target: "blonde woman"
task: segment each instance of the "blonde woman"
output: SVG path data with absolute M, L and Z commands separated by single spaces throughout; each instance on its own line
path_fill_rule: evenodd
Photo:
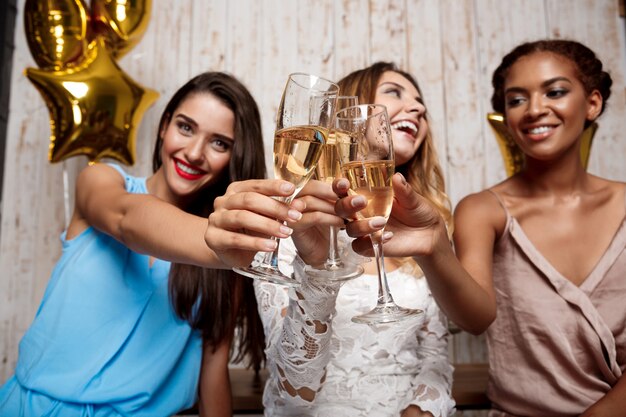
M 418 264 L 410 258 L 385 258 L 390 288 L 396 302 L 404 307 L 421 309 L 425 313 L 415 318 L 377 327 L 352 323 L 352 317 L 369 311 L 376 302 L 377 278 L 373 263 L 365 265 L 365 274 L 341 285 L 308 278 L 304 272 L 304 264 L 313 265 L 325 258 L 327 246 L 319 244 L 321 227 L 307 227 L 327 223 L 344 224 L 334 214 L 335 195 L 315 180 L 304 189 L 300 200 L 307 203 L 302 218 L 292 224 L 292 238 L 296 251 L 281 254 L 284 268 L 292 268 L 302 284 L 295 292 L 271 283 L 256 282 L 255 287 L 267 342 L 266 353 L 270 376 L 264 392 L 265 413 L 269 416 L 387 416 L 391 417 L 448 416 L 454 412 L 454 403 L 451 397 L 452 369 L 447 356 L 447 322 L 434 300 Z M 406 176 L 413 190 L 425 196 L 438 210 L 441 217 L 449 221 L 451 217 L 441 172 L 429 128 L 426 108 L 419 88 L 414 78 L 390 63 L 380 63 L 354 72 L 339 81 L 341 94 L 358 95 L 360 103 L 378 103 L 387 107 L 392 130 L 397 171 Z M 242 237 L 240 230 L 246 229 L 282 237 L 274 218 L 288 218 L 288 208 L 275 205 L 268 196 L 278 184 L 269 182 L 262 188 L 258 182 L 238 183 L 238 191 L 248 193 L 249 201 L 234 191 L 227 200 L 216 199 L 216 211 L 211 217 L 207 242 L 225 259 L 235 260 L 234 253 L 245 264 L 261 246 L 262 238 Z M 253 205 L 264 209 L 251 212 Z

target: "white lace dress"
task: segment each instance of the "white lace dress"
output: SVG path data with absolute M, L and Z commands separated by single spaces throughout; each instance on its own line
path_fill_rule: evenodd
M 390 288 L 396 302 L 403 306 L 422 309 L 425 313 L 415 318 L 392 324 L 375 327 L 350 322 L 352 317 L 370 310 L 374 306 L 377 295 L 377 278 L 372 275 L 365 275 L 345 283 L 341 286 L 320 280 L 309 280 L 304 273 L 302 261 L 296 256 L 290 241 L 286 240 L 281 243 L 281 271 L 294 272 L 302 286 L 296 290 L 263 281 L 255 281 L 255 288 L 266 337 L 269 378 L 264 391 L 263 401 L 266 416 L 333 416 L 399 417 L 405 408 L 414 404 L 436 416 L 451 416 L 454 412 L 454 402 L 451 397 L 452 371 L 447 352 L 447 322 L 434 300 L 424 278 L 417 278 L 401 268 L 388 274 Z M 307 401 L 290 389 L 291 395 L 285 388 L 309 388 L 315 399 Z

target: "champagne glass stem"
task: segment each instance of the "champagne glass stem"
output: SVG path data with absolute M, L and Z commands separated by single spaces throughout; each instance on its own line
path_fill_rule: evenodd
M 338 269 L 341 265 L 340 258 L 337 249 L 338 245 L 337 234 L 337 228 L 334 226 L 330 226 L 329 233 L 329 248 L 328 257 L 325 263 L 325 267 L 330 270 L 334 269 Z
M 279 250 L 281 239 L 280 239 L 273 236 L 269 238 L 276 242 L 276 247 L 274 251 L 270 252 L 264 252 L 260 259 L 260 263 L 243 268 L 233 268 L 234 271 L 240 274 L 251 278 L 264 280 L 292 287 L 298 286 L 300 284 L 292 277 L 282 274 L 278 268 Z M 296 195 L 298 190 L 292 196 L 285 198 L 276 198 L 280 201 L 289 205 Z M 283 225 L 287 225 L 287 221 L 283 221 Z
M 326 260 L 323 265 L 323 269 L 319 269 L 315 267 L 307 265 L 304 270 L 309 276 L 326 279 L 332 282 L 343 282 L 360 276 L 363 272 L 363 268 L 359 265 L 343 261 L 340 256 L 338 248 L 338 228 L 334 226 L 329 226 L 329 248 Z
M 280 239 L 277 238 L 273 236 L 269 239 L 276 241 L 276 247 L 274 251 L 272 252 L 266 252 L 263 256 L 262 260 L 262 264 L 270 266 L 274 268 L 278 268 L 278 255 L 280 243 Z M 282 223 L 286 225 L 286 222 Z
M 382 230 L 377 233 L 371 235 L 372 244 L 375 257 L 378 279 L 378 296 L 377 307 L 382 307 L 394 303 L 388 284 L 384 262 L 384 255 L 382 245 Z
M 382 243 L 382 231 L 371 235 L 372 244 L 374 252 L 378 276 L 378 298 L 376 306 L 370 312 L 352 318 L 352 322 L 370 324 L 379 324 L 390 323 L 409 318 L 423 312 L 418 309 L 412 309 L 401 307 L 395 304 L 389 288 L 384 263 L 384 257 Z
M 278 256 L 281 239 L 271 236 L 270 239 L 276 241 L 276 247 L 274 251 L 265 253 L 262 259 L 262 264 L 269 266 L 278 270 Z M 292 202 L 299 190 L 296 190 L 291 196 L 287 197 L 277 197 L 277 200 L 284 203 L 288 206 Z M 283 225 L 287 225 L 287 221 L 283 221 Z

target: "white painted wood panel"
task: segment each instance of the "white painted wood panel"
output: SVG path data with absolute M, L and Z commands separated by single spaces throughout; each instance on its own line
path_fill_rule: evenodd
M 592 152 L 590 171 L 616 179 L 626 180 L 626 143 L 622 119 L 626 109 L 626 47 L 624 17 L 619 17 L 617 0 L 471 0 L 321 0 L 317 2 L 273 0 L 153 0 L 151 21 L 143 40 L 120 61 L 120 66 L 140 83 L 159 92 L 161 97 L 145 115 L 137 137 L 137 163 L 129 171 L 143 176 L 151 172 L 151 157 L 160 114 L 171 94 L 188 78 L 206 70 L 224 70 L 236 75 L 250 88 L 260 107 L 266 144 L 265 154 L 270 173 L 275 112 L 288 73 L 302 70 L 337 79 L 351 71 L 378 60 L 393 60 L 418 77 L 432 118 L 432 126 L 453 204 L 465 195 L 500 181 L 505 176 L 497 145 L 484 117 L 490 110 L 491 74 L 505 52 L 519 42 L 547 36 L 570 37 L 583 41 L 597 51 L 613 75 L 614 89 Z M 38 306 L 52 268 L 60 253 L 59 235 L 64 228 L 67 205 L 72 203 L 75 177 L 86 161 L 81 156 L 53 166 L 46 161 L 49 138 L 48 112 L 39 94 L 21 72 L 34 64 L 23 31 L 23 0 L 18 0 L 9 123 L 3 189 L 0 250 L 0 384 L 13 373 L 19 339 L 31 321 Z M 463 362 L 486 360 L 484 339 L 461 334 L 451 344 L 451 359 Z
M 406 8 L 406 0 L 370 0 L 370 13 L 368 17 L 370 31 L 369 36 L 371 48 L 370 53 L 370 62 L 377 61 L 393 61 L 403 68 L 406 64 L 407 50 L 407 22 L 410 17 L 405 14 Z
M 361 0 L 342 0 L 334 2 L 334 43 L 335 47 L 333 52 L 334 58 L 334 74 L 335 79 L 339 79 L 350 72 L 363 67 L 373 61 L 370 59 L 369 30 L 369 2 Z
M 446 141 L 448 149 L 448 191 L 453 202 L 457 201 L 469 191 L 483 188 L 485 183 L 484 165 L 485 167 L 482 124 L 482 112 L 479 106 L 479 58 L 476 53 L 477 31 L 475 19 L 476 13 L 473 2 L 461 2 L 453 0 L 441 1 L 441 13 L 446 25 L 442 33 L 443 69 L 443 80 L 445 87 L 446 125 Z
M 407 23 L 406 69 L 418 80 L 431 122 L 430 128 L 435 142 L 445 175 L 447 171 L 447 166 L 445 162 L 448 158 L 448 150 L 446 140 L 446 126 L 445 87 L 443 77 L 443 52 L 441 47 L 443 30 L 441 10 L 439 6 L 439 0 L 416 0 L 408 1 L 405 16 Z

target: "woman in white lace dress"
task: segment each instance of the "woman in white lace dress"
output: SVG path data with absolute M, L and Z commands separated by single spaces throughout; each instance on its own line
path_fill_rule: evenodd
M 206 237 L 208 243 L 226 262 L 246 264 L 256 249 L 269 250 L 261 245 L 265 239 L 243 236 L 242 229 L 284 237 L 290 234 L 292 239 L 281 244 L 281 270 L 293 272 L 302 285 L 296 290 L 261 281 L 254 283 L 266 336 L 266 353 L 270 376 L 265 388 L 263 401 L 266 416 L 360 416 L 379 417 L 450 416 L 454 411 L 454 402 L 451 398 L 452 371 L 447 352 L 447 322 L 434 300 L 417 264 L 409 258 L 385 258 L 391 292 L 399 305 L 422 309 L 425 313 L 415 318 L 382 326 L 370 326 L 352 323 L 352 317 L 370 310 L 376 302 L 377 282 L 374 262 L 365 265 L 365 274 L 342 285 L 318 279 L 309 279 L 304 272 L 305 264 L 318 264 L 327 254 L 327 245 L 320 232 L 327 229 L 328 224 L 341 224 L 334 215 L 333 202 L 336 197 L 325 184 L 311 181 L 293 205 L 291 213 L 266 196 L 278 194 L 278 182 L 269 180 L 262 186 L 256 181 L 235 184 L 223 198 L 217 200 Z M 379 103 L 387 106 L 392 128 L 397 171 L 402 173 L 414 189 L 438 207 L 444 219 L 450 220 L 450 211 L 421 93 L 415 79 L 389 63 L 377 63 L 369 67 L 352 73 L 339 82 L 342 95 L 358 95 L 360 103 Z M 291 220 L 292 230 L 280 230 L 275 218 Z

